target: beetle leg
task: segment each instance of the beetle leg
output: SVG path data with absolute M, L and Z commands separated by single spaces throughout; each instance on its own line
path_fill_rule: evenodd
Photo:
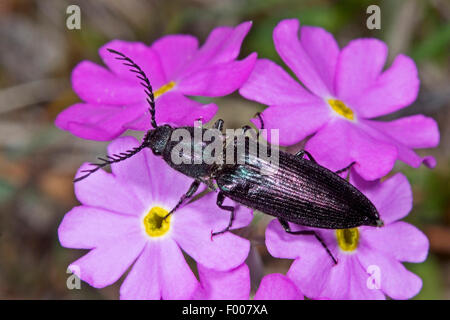
M 191 184 L 191 185 L 186 193 L 182 196 L 177 204 L 163 219 L 165 219 L 177 210 L 186 199 L 188 199 L 193 196 L 198 189 L 200 185 L 200 181 L 196 180 Z
M 346 167 L 342 169 L 336 171 L 336 172 L 334 173 L 339 174 L 348 170 L 352 168 L 351 167 L 357 162 L 354 161 L 352 162 Z
M 303 158 L 303 157 L 305 153 L 305 151 L 303 150 L 298 151 L 295 155 L 295 156 L 301 157 L 299 158 Z
M 216 203 L 218 207 L 222 209 L 230 212 L 230 218 L 228 226 L 224 229 L 218 232 L 212 232 L 211 236 L 214 236 L 227 232 L 231 227 L 235 217 L 234 207 L 230 206 L 224 206 L 223 203 L 224 199 L 225 201 L 225 196 L 223 192 L 219 192 L 217 197 L 217 201 Z
M 253 130 L 252 133 L 256 131 L 251 127 L 248 125 L 244 125 L 246 126 L 241 127 L 242 132 L 242 136 L 244 136 L 244 139 L 247 138 L 246 135 L 247 131 L 252 130 Z M 237 143 L 237 136 L 232 137 L 234 138 L 233 142 L 232 142 L 235 147 L 236 147 Z M 259 137 L 259 132 L 260 131 L 256 132 L 256 138 L 258 141 Z M 252 137 L 253 139 L 253 134 Z M 228 137 L 227 138 L 228 140 Z
M 246 125 L 241 128 L 242 132 L 242 134 L 245 136 L 247 132 L 247 131 L 252 130 L 254 131 L 251 133 L 253 133 L 256 131 L 253 128 L 248 125 Z M 256 138 L 258 141 L 259 137 L 259 131 L 257 131 L 256 134 Z M 252 134 L 252 138 L 253 138 L 253 134 Z
M 222 132 L 224 124 L 224 120 L 220 119 L 219 119 L 214 123 L 213 128 L 216 129 L 217 129 Z
M 319 241 L 326 251 L 333 261 L 336 266 L 337 262 L 337 261 L 323 240 L 315 231 L 311 230 L 309 230 L 291 231 L 290 227 L 287 221 L 280 218 L 278 218 L 279 221 L 282 226 L 287 233 L 295 235 L 313 235 Z
M 262 120 L 261 112 L 257 112 L 255 115 L 256 118 L 257 116 L 261 124 L 261 128 L 259 129 L 263 130 L 265 126 L 264 123 L 263 118 Z
M 261 115 L 261 112 L 258 112 L 254 115 L 259 119 L 261 126 L 261 127 L 257 132 L 257 134 L 256 139 L 259 140 L 259 137 L 262 129 L 263 131 L 265 128 L 264 122 Z M 247 125 L 246 127 L 248 127 Z
M 304 154 L 306 154 L 308 156 L 309 160 L 317 164 L 317 162 L 309 152 L 305 150 L 302 150 L 298 151 L 295 155 L 295 156 L 299 156 L 299 157 L 303 158 Z
M 200 178 L 199 179 L 200 182 L 205 184 L 210 190 L 215 191 L 216 191 L 217 188 L 216 187 L 214 184 L 213 180 L 212 179 L 208 179 Z
M 252 129 L 250 126 L 246 125 L 242 127 L 241 130 L 243 131 L 243 135 L 245 135 L 247 131 Z

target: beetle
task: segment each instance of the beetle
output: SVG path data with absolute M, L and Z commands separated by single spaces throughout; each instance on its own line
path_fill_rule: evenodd
M 171 138 L 176 129 L 183 129 L 194 135 L 195 127 L 182 127 L 174 128 L 169 125 L 158 125 L 155 118 L 155 102 L 151 84 L 144 71 L 130 58 L 117 50 L 107 49 L 135 73 L 143 86 L 145 91 L 151 117 L 151 129 L 147 131 L 140 146 L 119 154 L 99 159 L 101 163 L 91 163 L 95 168 L 84 170 L 86 174 L 75 179 L 74 183 L 84 179 L 102 167 L 128 159 L 145 148 L 150 148 L 154 154 L 161 157 L 174 169 L 194 179 L 188 191 L 182 196 L 177 204 L 163 219 L 174 213 L 183 203 L 194 195 L 202 183 L 215 190 L 214 181 L 219 190 L 216 203 L 218 207 L 230 213 L 230 219 L 227 227 L 220 231 L 212 232 L 212 237 L 226 232 L 231 228 L 235 216 L 234 207 L 222 204 L 226 198 L 277 218 L 287 233 L 301 235 L 312 235 L 319 241 L 336 265 L 336 260 L 320 236 L 313 230 L 291 231 L 289 222 L 308 227 L 328 229 L 347 229 L 364 225 L 368 226 L 381 227 L 383 223 L 376 208 L 368 198 L 339 174 L 349 170 L 354 165 L 354 161 L 343 169 L 334 172 L 318 164 L 309 152 L 302 150 L 293 155 L 279 150 L 279 163 L 277 168 L 250 150 L 247 143 L 249 138 L 245 139 L 244 153 L 238 154 L 241 159 L 231 164 L 211 164 L 194 162 L 193 153 L 181 152 L 180 156 L 192 161 L 188 163 L 175 164 L 171 156 L 178 142 Z M 222 132 L 224 121 L 219 119 L 214 125 L 214 129 Z M 273 171 L 273 174 L 264 175 L 260 172 L 263 167 Z M 239 144 L 235 138 L 232 142 L 234 151 L 238 150 Z M 200 150 L 204 150 L 209 144 L 201 140 Z M 261 130 L 265 127 L 260 113 L 256 114 L 261 122 Z M 246 126 L 242 128 L 244 134 L 251 128 Z M 207 129 L 201 128 L 203 134 Z M 190 148 L 195 149 L 194 143 Z M 305 154 L 310 160 L 305 159 Z

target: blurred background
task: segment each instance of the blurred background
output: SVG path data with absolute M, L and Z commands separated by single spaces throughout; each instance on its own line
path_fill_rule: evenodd
M 431 248 L 427 262 L 420 264 L 408 264 L 407 267 L 423 279 L 423 289 L 416 299 L 450 299 L 450 83 L 450 0 L 317 1 L 285 0 L 170 0 L 160 1 L 122 0 L 71 1 L 59 0 L 0 0 L 0 299 L 118 299 L 120 281 L 102 290 L 93 289 L 83 282 L 80 290 L 69 290 L 66 286 L 68 264 L 83 255 L 84 251 L 61 248 L 57 238 L 57 228 L 65 213 L 77 204 L 73 191 L 73 176 L 80 164 L 104 153 L 106 143 L 82 140 L 57 129 L 53 123 L 57 114 L 80 99 L 71 90 L 70 74 L 75 64 L 85 59 L 102 64 L 97 52 L 98 48 L 112 39 L 134 40 L 150 44 L 157 38 L 169 33 L 188 33 L 197 36 L 202 43 L 213 28 L 220 25 L 236 25 L 247 20 L 253 20 L 253 26 L 242 47 L 241 58 L 256 50 L 260 56 L 282 63 L 273 48 L 272 29 L 282 18 L 299 18 L 302 24 L 321 26 L 333 33 L 341 46 L 357 37 L 376 37 L 387 42 L 390 50 L 389 63 L 399 52 L 411 56 L 417 63 L 421 81 L 420 96 L 413 105 L 394 114 L 387 119 L 419 113 L 432 117 L 439 122 L 441 141 L 439 148 L 419 151 L 420 155 L 431 154 L 437 158 L 437 166 L 433 171 L 423 167 L 414 170 L 398 162 L 395 171 L 403 171 L 412 183 L 415 207 L 407 219 L 426 233 L 430 240 Z M 257 213 L 251 228 L 239 231 L 252 240 L 253 248 L 248 263 L 253 271 L 252 277 L 255 287 L 263 274 L 275 272 L 285 273 L 292 261 L 271 258 L 264 246 L 264 229 L 270 218 Z M 233 129 L 242 126 L 263 106 L 245 100 L 236 93 L 228 97 L 214 100 L 221 108 L 217 117 L 225 119 L 227 126 Z M 368 30 L 366 26 L 366 7 L 375 3 L 381 7 L 381 30 Z M 81 30 L 68 30 L 66 26 L 66 7 L 76 3 L 81 9 Z

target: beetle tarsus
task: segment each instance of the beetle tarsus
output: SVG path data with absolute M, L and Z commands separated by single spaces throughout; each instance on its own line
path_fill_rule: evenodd
M 261 112 L 257 112 L 255 115 L 255 118 L 256 116 L 259 120 L 261 125 L 260 129 L 263 130 L 265 127 L 264 122 L 261 115 Z
M 200 185 L 200 181 L 196 180 L 194 180 L 194 181 L 191 185 L 186 193 L 180 199 L 177 204 L 167 215 L 163 217 L 163 221 L 164 220 L 170 216 L 172 214 L 181 206 L 184 201 L 192 197 L 198 189 Z
M 224 206 L 223 203 L 224 199 L 225 201 L 225 197 L 224 193 L 220 192 L 219 192 L 217 197 L 217 201 L 216 203 L 218 207 L 222 209 L 230 212 L 230 218 L 228 226 L 224 229 L 218 232 L 214 232 L 213 231 L 212 236 L 215 236 L 226 232 L 229 231 L 233 223 L 235 216 L 234 207 L 230 206 Z
M 224 124 L 224 120 L 220 119 L 218 119 L 215 123 L 213 127 L 215 129 L 220 130 L 218 131 L 222 132 Z
M 302 150 L 299 151 L 294 155 L 297 156 L 301 158 L 306 154 L 308 156 L 309 160 L 316 164 L 317 164 L 317 162 L 311 154 L 307 151 L 302 149 Z
M 337 260 L 333 255 L 323 240 L 315 231 L 311 230 L 306 230 L 292 231 L 289 226 L 288 222 L 282 219 L 278 218 L 279 221 L 282 226 L 287 233 L 294 235 L 313 235 L 321 244 L 331 258 L 334 264 L 337 265 L 338 261 Z
M 335 171 L 336 174 L 339 174 L 351 169 L 352 167 L 356 162 L 354 161 L 352 162 L 346 167 L 342 169 Z

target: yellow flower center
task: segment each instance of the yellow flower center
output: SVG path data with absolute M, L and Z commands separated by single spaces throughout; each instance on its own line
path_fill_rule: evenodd
M 350 229 L 340 229 L 336 230 L 336 235 L 338 244 L 340 248 L 344 251 L 350 252 L 355 250 L 358 246 L 359 240 L 359 233 L 358 228 L 352 228 Z
M 154 97 L 157 98 L 163 94 L 171 90 L 176 84 L 174 81 L 170 81 L 170 82 L 164 85 L 157 89 L 154 93 Z
M 341 101 L 336 99 L 329 99 L 328 102 L 332 109 L 338 114 L 350 120 L 354 120 L 354 114 L 352 110 L 348 107 Z
M 162 236 L 168 232 L 170 228 L 170 223 L 171 215 L 165 219 L 163 219 L 168 213 L 168 211 L 162 208 L 158 207 L 153 207 L 144 218 L 143 221 L 146 233 L 151 237 L 158 237 Z

